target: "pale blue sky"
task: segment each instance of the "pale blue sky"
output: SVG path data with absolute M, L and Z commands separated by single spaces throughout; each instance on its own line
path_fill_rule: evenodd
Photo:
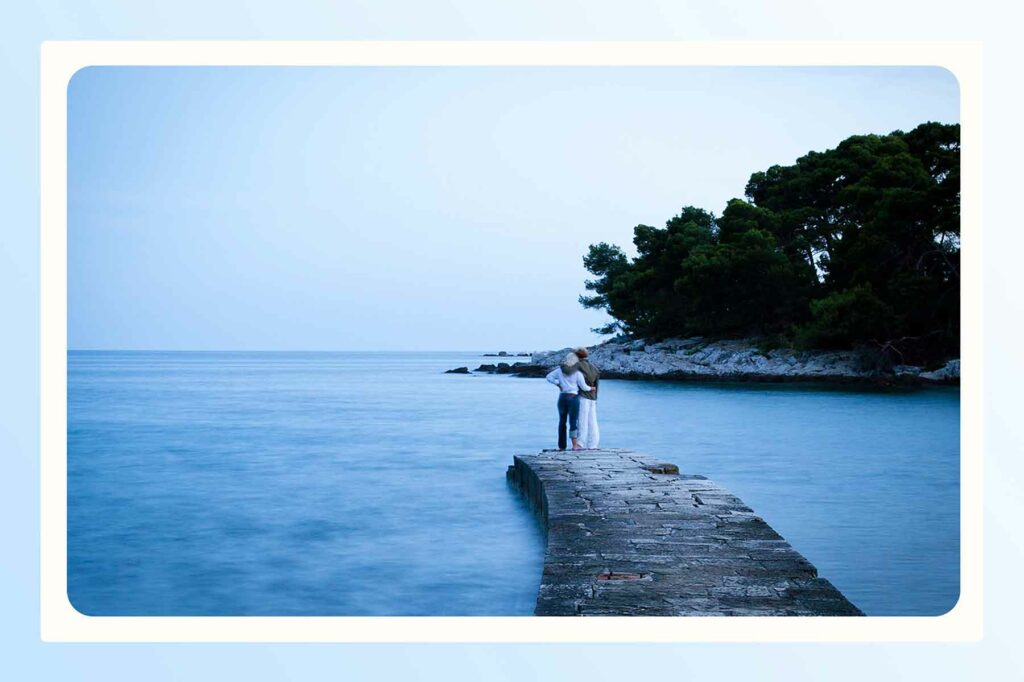
M 576 303 L 586 277 L 581 260 L 588 244 L 606 240 L 630 247 L 633 225 L 661 225 L 685 204 L 720 212 L 729 198 L 741 197 L 749 174 L 834 145 L 852 134 L 908 130 L 925 121 L 958 122 L 958 87 L 952 75 L 939 68 L 450 67 L 214 68 L 93 67 L 77 73 L 69 88 L 69 348 L 141 349 L 533 350 L 590 342 L 605 317 Z

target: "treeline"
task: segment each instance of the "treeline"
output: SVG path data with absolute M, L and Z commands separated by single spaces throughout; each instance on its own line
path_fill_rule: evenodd
M 585 283 L 591 294 L 579 297 L 584 307 L 605 309 L 614 321 L 596 331 L 654 338 L 701 335 L 721 338 L 760 337 L 776 343 L 808 348 L 874 348 L 891 362 L 933 363 L 959 354 L 960 169 L 959 126 L 928 122 L 908 132 L 851 136 L 829 151 L 808 153 L 789 166 L 775 166 L 752 175 L 745 189 L 746 200 L 732 199 L 719 216 L 689 205 L 660 228 L 640 224 L 633 229 L 637 257 L 629 259 L 620 247 L 604 243 L 591 245 L 583 264 L 596 278 Z

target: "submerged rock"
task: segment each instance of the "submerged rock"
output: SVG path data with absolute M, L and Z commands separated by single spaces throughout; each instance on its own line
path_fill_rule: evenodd
M 513 365 L 511 373 L 520 377 L 531 377 L 542 378 L 549 372 L 551 368 L 541 365 L 523 362 Z
M 459 368 L 450 369 L 445 371 L 446 374 L 469 374 L 469 370 L 468 367 L 457 367 Z

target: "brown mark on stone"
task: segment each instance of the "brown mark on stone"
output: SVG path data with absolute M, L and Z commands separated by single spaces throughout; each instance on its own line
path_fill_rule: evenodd
M 619 572 L 607 571 L 597 575 L 595 579 L 602 581 L 640 580 L 650 579 L 650 573 L 629 572 Z

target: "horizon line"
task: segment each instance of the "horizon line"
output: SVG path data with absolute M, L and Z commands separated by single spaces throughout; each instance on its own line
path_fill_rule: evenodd
M 484 349 L 254 349 L 226 348 L 194 349 L 122 348 L 68 348 L 66 352 L 178 352 L 189 353 L 212 352 L 233 352 L 276 353 L 300 352 L 315 353 L 352 352 L 377 352 L 381 353 L 394 352 L 406 352 L 410 353 L 423 352 L 481 352 L 492 353 L 505 352 L 512 356 L 518 353 L 531 353 L 535 351 L 518 350 L 514 351 L 503 350 L 495 351 Z

